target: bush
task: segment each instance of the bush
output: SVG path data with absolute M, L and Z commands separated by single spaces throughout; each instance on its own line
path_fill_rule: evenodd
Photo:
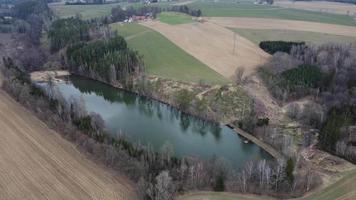
M 179 108 L 186 111 L 187 110 L 188 110 L 194 98 L 194 93 L 186 89 L 181 89 L 183 90 L 178 91 L 175 99 L 177 104 Z

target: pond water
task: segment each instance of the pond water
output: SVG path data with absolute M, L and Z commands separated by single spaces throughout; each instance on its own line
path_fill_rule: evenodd
M 174 153 L 177 157 L 188 156 L 197 156 L 203 159 L 208 159 L 214 156 L 225 158 L 235 168 L 241 168 L 248 160 L 272 159 L 270 155 L 256 145 L 251 143 L 245 144 L 244 139 L 228 127 L 202 120 L 185 114 L 172 107 L 156 101 L 114 88 L 105 84 L 85 78 L 77 76 L 70 76 L 66 78 L 66 83 L 59 83 L 58 87 L 66 99 L 72 96 L 76 98 L 83 97 L 88 112 L 95 112 L 101 115 L 109 133 L 114 134 L 121 132 L 125 134 L 128 140 L 132 142 L 139 142 L 142 144 L 150 144 L 156 151 L 160 151 L 163 145 L 168 144 L 173 147 Z

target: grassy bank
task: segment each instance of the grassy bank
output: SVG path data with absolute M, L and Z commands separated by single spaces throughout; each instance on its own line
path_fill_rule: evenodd
M 180 81 L 194 82 L 198 82 L 202 81 L 207 83 L 216 84 L 223 84 L 229 82 L 225 78 L 202 63 L 171 42 L 166 38 L 157 32 L 141 25 L 134 23 L 130 24 L 126 24 L 122 25 L 118 24 L 113 24 L 112 27 L 117 30 L 119 34 L 125 37 L 130 47 L 140 52 L 144 56 L 144 60 L 149 74 L 165 78 L 168 78 Z
M 233 31 L 246 38 L 258 45 L 262 41 L 271 41 L 275 40 L 288 41 L 304 41 L 308 43 L 321 44 L 330 42 L 339 43 L 356 43 L 356 36 L 354 37 L 343 36 L 312 32 L 302 31 L 280 30 L 266 30 L 244 29 L 232 29 Z

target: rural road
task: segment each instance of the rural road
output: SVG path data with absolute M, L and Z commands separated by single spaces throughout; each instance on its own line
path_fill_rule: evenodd
M 6 93 L 0 89 L 0 199 L 31 199 L 35 200 L 46 199 L 56 200 L 61 199 L 71 200 L 80 199 L 86 200 L 91 199 L 110 200 L 114 199 L 123 200 L 129 199 L 134 192 L 130 182 L 125 179 L 113 175 L 110 171 L 86 158 L 86 156 L 79 152 L 73 144 L 65 140 L 57 133 L 51 130 L 42 122 L 35 117 L 23 107 L 16 102 Z

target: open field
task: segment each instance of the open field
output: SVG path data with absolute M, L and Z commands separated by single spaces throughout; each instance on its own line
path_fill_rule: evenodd
M 0 199 L 81 199 L 85 200 L 90 199 L 105 199 L 109 200 L 116 199 L 130 200 L 134 192 L 131 183 L 124 178 L 120 178 L 101 166 L 87 159 L 83 154 L 78 151 L 74 145 L 64 139 L 58 134 L 50 129 L 43 123 L 36 118 L 28 111 L 8 96 L 4 91 L 0 90 L 0 195 Z
M 217 72 L 228 78 L 232 78 L 236 69 L 240 67 L 244 67 L 247 73 L 253 72 L 257 66 L 265 61 L 269 56 L 257 46 L 248 40 L 237 35 L 230 30 L 215 24 L 209 22 L 177 25 L 170 25 L 155 21 L 147 22 L 143 24 L 159 32 L 191 55 L 198 59 Z
M 252 29 L 246 29 L 234 28 L 236 29 L 231 29 L 241 36 L 248 39 L 257 45 L 262 41 L 274 40 L 291 41 L 304 41 L 308 43 L 319 44 L 327 43 L 331 42 L 336 43 L 356 43 L 356 37 L 342 36 L 328 34 L 311 32 L 301 31 L 282 30 L 268 29 L 264 30 Z
M 192 23 L 193 22 L 192 17 L 186 14 L 175 12 L 163 12 L 158 15 L 158 20 L 162 21 L 161 22 L 173 25 L 180 24 L 188 23 Z
M 113 24 L 112 28 L 117 29 L 119 34 L 125 37 L 130 47 L 140 52 L 144 56 L 144 60 L 149 74 L 181 81 L 193 82 L 197 82 L 201 81 L 214 84 L 223 84 L 229 81 L 216 72 L 212 70 L 207 66 L 181 49 L 159 33 L 141 25 L 134 23 L 130 24 Z
M 234 28 L 249 29 L 274 29 L 285 30 L 304 31 L 322 33 L 330 34 L 334 35 L 347 36 L 354 37 L 356 32 L 356 27 L 339 25 L 327 24 L 321 23 L 300 21 L 288 20 L 271 19 L 251 18 L 245 18 L 223 17 L 213 17 L 209 18 L 209 22 L 217 24 L 224 27 Z
M 353 17 L 356 17 L 356 5 L 354 4 L 342 3 L 337 2 L 319 1 L 294 1 L 294 2 L 287 0 L 277 0 L 279 1 L 274 1 L 274 5 L 277 6 L 285 8 L 289 8 L 305 10 L 321 12 L 332 13 L 338 14 L 349 15 Z
M 188 5 L 189 7 L 201 9 L 203 16 L 208 17 L 242 17 L 265 18 L 270 18 L 290 20 L 310 21 L 315 22 L 335 24 L 354 26 L 356 26 L 356 20 L 349 16 L 337 14 L 325 13 L 304 10 L 283 8 L 277 6 L 261 5 L 254 5 L 252 0 L 237 0 L 239 1 L 231 0 L 198 0 L 193 3 Z

